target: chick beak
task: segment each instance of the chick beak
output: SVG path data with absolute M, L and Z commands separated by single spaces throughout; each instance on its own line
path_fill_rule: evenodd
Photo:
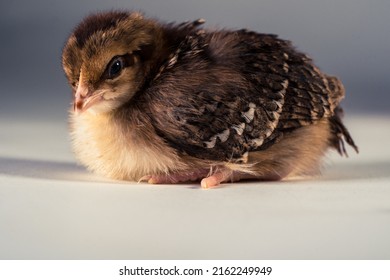
M 78 114 L 80 114 L 84 112 L 93 105 L 97 103 L 101 100 L 102 100 L 102 97 L 98 95 L 94 95 L 92 91 L 86 86 L 80 83 L 76 91 L 74 99 L 74 112 Z
M 88 88 L 81 84 L 78 85 L 74 98 L 74 112 L 77 113 L 81 113 L 83 110 L 86 98 L 87 98 L 89 92 Z

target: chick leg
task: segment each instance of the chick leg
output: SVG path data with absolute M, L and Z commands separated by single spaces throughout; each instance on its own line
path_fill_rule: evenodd
M 201 182 L 201 187 L 205 189 L 210 188 L 216 187 L 220 184 L 226 182 L 235 182 L 243 180 L 247 180 L 270 181 L 277 181 L 281 180 L 285 177 L 290 173 L 291 169 L 286 169 L 281 172 L 277 172 L 271 171 L 266 172 L 262 175 L 252 175 L 250 174 L 232 170 L 227 168 L 222 168 L 211 175 L 202 179 Z
M 206 169 L 199 169 L 197 170 L 189 171 L 185 171 L 178 173 L 171 174 L 155 175 L 147 175 L 140 178 L 139 182 L 147 181 L 150 184 L 171 184 L 198 181 L 203 178 L 206 177 L 210 170 Z
M 144 176 L 138 181 L 146 181 L 150 184 L 173 184 L 183 182 L 190 182 L 201 181 L 201 188 L 212 188 L 217 186 L 221 183 L 229 180 L 234 181 L 232 175 L 235 172 L 227 168 L 221 168 L 214 172 L 212 174 L 209 169 L 202 169 L 171 174 L 163 175 L 150 175 Z
M 220 167 L 212 173 L 207 169 L 200 169 L 196 170 L 164 175 L 151 175 L 143 176 L 138 182 L 146 181 L 150 184 L 174 184 L 179 183 L 201 181 L 201 187 L 205 189 L 217 187 L 219 185 L 224 182 L 234 182 L 242 180 L 253 180 L 272 181 L 276 181 L 280 180 L 286 176 L 291 171 L 279 173 L 273 172 L 268 172 L 261 176 L 259 176 L 243 173 L 239 171 L 235 171 L 228 168 Z
M 235 172 L 231 170 L 226 168 L 222 168 L 201 180 L 201 186 L 204 190 L 205 189 L 216 187 L 221 183 L 229 180 L 233 180 L 233 173 Z

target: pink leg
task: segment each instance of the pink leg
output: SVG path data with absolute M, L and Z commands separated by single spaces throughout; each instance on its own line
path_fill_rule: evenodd
M 232 176 L 233 172 L 229 169 L 225 168 L 221 168 L 211 175 L 209 174 L 210 170 L 203 169 L 192 171 L 186 171 L 182 173 L 177 173 L 166 175 L 150 175 L 144 176 L 138 181 L 146 181 L 150 184 L 173 184 L 183 182 L 188 182 L 201 181 L 201 188 L 212 188 L 217 186 L 221 183 L 229 180 Z
M 271 173 L 261 176 L 257 176 L 231 170 L 226 168 L 222 168 L 210 176 L 202 179 L 201 182 L 201 187 L 205 189 L 216 187 L 221 183 L 226 182 L 237 182 L 243 180 L 250 180 L 271 181 L 278 181 L 283 179 L 288 173 L 282 175 L 275 173 Z
M 217 170 L 217 171 L 210 175 L 210 171 L 205 169 L 201 170 L 191 171 L 187 171 L 182 173 L 178 173 L 166 175 L 150 175 L 144 176 L 138 181 L 146 181 L 150 184 L 173 184 L 183 182 L 188 182 L 201 181 L 201 187 L 205 189 L 210 188 L 216 187 L 221 183 L 231 180 L 232 182 L 237 180 L 233 180 L 232 176 L 234 172 L 231 170 L 226 168 L 222 168 Z M 239 181 L 240 177 L 238 175 L 237 178 Z
M 166 175 L 150 175 L 144 176 L 138 181 L 146 181 L 150 184 L 174 184 L 179 183 L 200 181 L 203 189 L 213 188 L 219 185 L 224 182 L 236 182 L 242 180 L 252 180 L 273 181 L 277 181 L 282 179 L 287 176 L 289 172 L 278 173 L 274 172 L 270 172 L 264 175 L 260 176 L 256 176 L 232 170 L 224 167 L 220 167 L 214 172 L 210 176 L 210 171 L 206 169 L 202 169 L 191 171 L 184 171 L 181 173 L 177 173 Z
M 191 182 L 198 181 L 209 173 L 209 170 L 203 169 L 199 169 L 201 170 L 188 171 L 184 171 L 181 173 L 168 174 L 158 175 L 148 175 L 144 176 L 139 180 L 140 182 L 145 181 L 146 181 L 150 184 L 171 184 L 187 182 Z
M 232 170 L 225 168 L 223 168 L 216 171 L 216 172 L 209 176 L 202 179 L 201 182 L 201 187 L 204 189 L 212 188 L 217 187 L 220 183 L 225 182 L 229 180 L 233 181 L 234 178 L 232 177 L 234 172 Z

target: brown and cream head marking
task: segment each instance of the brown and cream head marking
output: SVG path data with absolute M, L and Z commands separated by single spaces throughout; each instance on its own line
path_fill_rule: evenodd
M 78 113 L 89 111 L 96 114 L 103 113 L 108 113 L 130 100 L 142 86 L 152 66 L 152 61 L 159 60 L 155 56 L 160 53 L 158 49 L 162 39 L 161 32 L 157 24 L 152 20 L 147 20 L 138 12 L 112 12 L 91 15 L 77 26 L 64 47 L 62 59 L 63 67 L 73 91 L 74 111 Z

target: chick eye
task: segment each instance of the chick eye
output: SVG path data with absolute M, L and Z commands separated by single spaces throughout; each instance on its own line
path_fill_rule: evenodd
M 107 72 L 108 75 L 107 75 L 109 79 L 113 79 L 117 77 L 121 72 L 125 66 L 125 62 L 123 58 L 124 57 L 117 57 L 113 58 L 108 67 Z

